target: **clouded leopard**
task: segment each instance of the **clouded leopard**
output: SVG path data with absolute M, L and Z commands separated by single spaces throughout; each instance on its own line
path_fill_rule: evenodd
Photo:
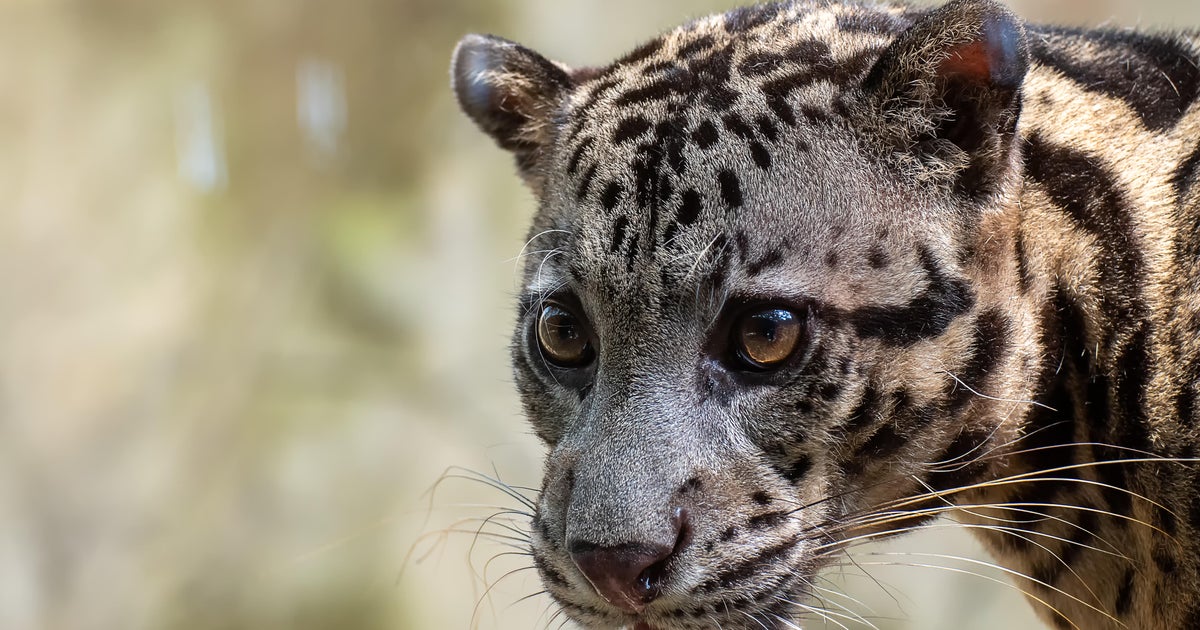
M 1029 26 L 992 0 L 957 0 L 938 8 L 814 0 L 757 5 L 689 22 L 606 66 L 572 69 L 499 37 L 467 35 L 453 54 L 453 87 L 466 114 L 516 158 L 519 173 L 537 197 L 511 355 L 525 411 L 549 452 L 531 529 L 531 554 L 546 588 L 568 617 L 584 628 L 648 630 L 794 628 L 803 623 L 814 576 L 858 541 L 904 532 L 946 513 L 973 529 L 1052 628 L 1200 629 L 1200 420 L 1200 35 Z

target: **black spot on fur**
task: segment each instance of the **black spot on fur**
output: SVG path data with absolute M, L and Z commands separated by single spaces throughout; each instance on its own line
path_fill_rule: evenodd
M 808 473 L 812 466 L 811 458 L 805 454 L 800 454 L 787 466 L 783 473 L 783 477 L 792 484 L 796 483 Z
M 738 67 L 739 72 L 743 75 L 749 77 L 758 76 L 771 73 L 783 63 L 787 61 L 786 57 L 782 53 L 769 51 L 754 51 L 745 55 Z
M 636 139 L 649 131 L 652 127 L 651 122 L 641 115 L 635 115 L 621 121 L 617 126 L 613 135 L 613 142 L 616 144 L 623 144 Z
M 631 65 L 645 60 L 656 54 L 662 48 L 665 43 L 665 39 L 660 37 L 647 42 L 639 46 L 629 53 L 617 60 L 612 67 L 618 67 L 622 65 Z
M 764 170 L 769 169 L 772 163 L 770 154 L 760 142 L 754 140 L 750 145 L 752 159 L 759 168 Z
M 827 252 L 824 258 L 824 263 L 826 267 L 833 268 L 837 267 L 839 260 L 838 252 L 830 250 L 832 251 Z
M 769 512 L 752 516 L 747 522 L 747 528 L 759 530 L 774 528 L 787 521 L 795 513 L 791 510 L 784 510 L 786 511 Z
M 928 286 L 906 305 L 897 307 L 889 306 L 868 306 L 844 314 L 859 336 L 881 339 L 892 345 L 908 346 L 922 339 L 937 337 L 942 334 L 954 320 L 969 310 L 974 303 L 974 295 L 967 283 L 960 279 L 947 276 L 938 266 L 931 252 L 922 248 L 920 258 L 928 278 Z
M 1182 162 L 1172 178 L 1172 183 L 1180 206 L 1184 202 L 1186 194 L 1190 187 L 1195 183 L 1197 172 L 1200 172 L 1200 145 L 1197 145 L 1196 149 Z
M 594 143 L 595 139 L 589 136 L 582 140 L 573 153 L 568 163 L 568 173 L 573 176 L 577 173 L 579 164 L 584 154 Z
M 1014 246 L 1018 275 L 1019 290 L 1023 294 L 1027 294 L 1031 288 L 1034 282 L 1034 277 L 1028 261 L 1028 255 L 1025 248 L 1024 234 L 1022 230 L 1018 230 L 1015 236 L 1014 242 Z
M 864 389 L 862 397 L 850 414 L 844 428 L 845 433 L 850 434 L 858 432 L 874 424 L 878 419 L 883 401 L 883 397 L 875 386 L 868 384 Z
M 961 487 L 971 484 L 986 468 L 986 462 L 979 460 L 985 453 L 990 434 L 985 431 L 974 431 L 965 429 L 960 431 L 956 437 L 946 449 L 929 462 L 936 467 L 928 479 L 929 486 L 937 492 Z
M 595 164 L 592 164 L 585 173 L 577 190 L 577 199 L 582 200 L 587 197 L 596 174 L 598 166 Z
M 746 271 L 749 276 L 756 276 L 760 274 L 766 269 L 774 266 L 783 261 L 783 255 L 779 250 L 775 249 L 767 253 L 757 260 L 751 261 L 747 264 Z
M 785 53 L 786 57 L 796 62 L 812 66 L 818 66 L 830 68 L 835 64 L 830 47 L 826 42 L 814 39 L 808 39 L 797 42 L 788 48 Z
M 685 226 L 690 225 L 696 221 L 702 208 L 702 199 L 699 193 L 693 189 L 688 189 L 683 192 L 681 202 L 677 212 L 676 219 L 680 224 Z
M 669 72 L 674 70 L 678 70 L 678 67 L 673 60 L 661 60 L 650 63 L 642 69 L 642 76 L 652 76 Z
M 617 182 L 609 182 L 606 186 L 602 194 L 601 199 L 602 204 L 605 210 L 612 210 L 619 202 L 624 190 L 623 186 Z
M 631 273 L 639 251 L 639 234 L 634 234 L 630 242 L 630 246 L 626 255 L 626 271 Z
M 692 138 L 701 149 L 707 149 L 715 144 L 719 139 L 719 134 L 717 128 L 708 120 L 703 120 L 691 134 Z
M 718 181 L 722 198 L 730 208 L 738 208 L 742 206 L 743 202 L 739 179 L 735 173 L 729 170 L 723 170 L 718 173 Z
M 711 108 L 720 111 L 725 111 L 732 107 L 740 95 L 728 85 L 731 77 L 733 49 L 727 47 L 716 50 L 706 57 L 689 61 L 688 68 L 693 77 L 692 84 L 699 93 L 700 99 Z
M 613 230 L 613 235 L 609 253 L 614 253 L 619 251 L 624 240 L 627 229 L 629 225 L 629 219 L 625 216 L 621 216 L 615 222 Z
M 736 8 L 725 15 L 724 26 L 726 31 L 730 33 L 737 33 L 747 31 L 770 22 L 786 6 L 782 3 L 770 3 Z
M 1114 427 L 1110 438 L 1114 443 L 1130 448 L 1144 450 L 1149 448 L 1149 420 L 1146 416 L 1147 403 L 1146 394 L 1151 369 L 1147 346 L 1149 333 L 1149 324 L 1142 324 L 1133 333 L 1123 346 L 1116 360 L 1118 372 L 1115 377 L 1114 389 L 1117 406 L 1121 416 L 1118 426 Z
M 1175 556 L 1172 552 L 1173 551 L 1160 541 L 1152 549 L 1151 555 L 1153 560 L 1161 573 L 1165 575 L 1172 575 L 1178 570 L 1178 562 Z
M 759 131 L 769 142 L 775 142 L 778 137 L 778 129 L 774 122 L 768 116 L 760 115 L 754 119 Z
M 666 99 L 681 91 L 678 82 L 670 80 L 662 80 L 630 90 L 621 95 L 614 103 L 619 107 L 627 107 Z
M 731 568 L 718 574 L 701 584 L 695 590 L 699 592 L 709 592 L 715 590 L 726 590 L 741 581 L 754 578 L 758 576 L 763 566 L 769 566 L 788 554 L 796 545 L 799 539 L 795 537 L 764 549 Z
M 986 396 L 987 377 L 1000 364 L 1008 350 L 1012 333 L 1010 320 L 1000 309 L 990 308 L 981 314 L 975 322 L 971 348 L 965 363 L 955 375 L 959 381 L 953 381 L 953 393 L 951 397 L 950 410 L 953 415 L 962 411 L 976 395 L 972 390 Z
M 699 37 L 680 48 L 677 54 L 681 57 L 686 58 L 691 57 L 697 53 L 711 47 L 715 44 L 715 40 L 710 34 Z
M 576 121 L 568 140 L 573 142 L 583 128 L 585 121 L 588 120 L 590 112 L 599 102 L 602 97 L 610 91 L 617 87 L 619 83 L 613 80 L 606 80 L 598 83 L 592 88 L 587 99 L 573 113 Z
M 874 269 L 880 269 L 886 267 L 889 261 L 888 255 L 882 246 L 875 242 L 869 249 L 867 256 L 867 260 L 870 267 Z
M 1185 628 L 1200 628 L 1200 604 L 1197 604 L 1190 607 L 1184 619 L 1183 626 Z
M 723 117 L 722 121 L 726 128 L 740 138 L 747 141 L 751 141 L 755 140 L 755 135 L 753 130 L 737 113 L 730 113 Z
M 1190 46 L 1176 37 L 1153 36 L 1128 30 L 1087 31 L 1055 28 L 1037 28 L 1029 39 L 1032 53 L 1040 62 L 1054 68 L 1075 81 L 1085 90 L 1122 100 L 1130 106 L 1148 129 L 1164 132 L 1174 127 L 1200 93 L 1200 60 Z M 1076 53 L 1082 49 L 1087 49 L 1085 54 Z
M 881 426 L 857 451 L 854 457 L 855 464 L 865 460 L 886 458 L 898 452 L 908 441 L 907 437 L 901 434 L 893 423 L 888 422 Z
M 1078 326 L 1082 325 L 1083 315 L 1061 290 L 1055 290 L 1042 314 L 1040 325 L 1048 355 L 1044 358 L 1034 398 L 1039 404 L 1031 408 L 1026 420 L 1024 435 L 1020 443 L 1023 453 L 1020 457 L 1033 472 L 1064 468 L 1048 474 L 1052 477 L 1070 479 L 1078 476 L 1077 469 L 1071 467 L 1076 461 L 1077 447 L 1067 446 L 1074 443 L 1078 404 L 1067 374 L 1062 374 L 1064 362 L 1082 350 L 1083 343 Z M 1051 503 L 1061 484 L 1057 482 L 1036 481 L 1036 476 L 1029 480 L 1016 485 L 1016 502 L 1037 503 Z

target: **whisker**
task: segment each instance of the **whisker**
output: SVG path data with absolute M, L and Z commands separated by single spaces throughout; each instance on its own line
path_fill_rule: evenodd
M 872 561 L 863 563 L 872 566 L 895 566 L 933 569 L 962 574 L 984 579 L 1020 593 L 1031 600 L 1036 602 L 1053 612 L 1066 621 L 1076 630 L 1082 630 L 1077 624 L 1047 601 L 1007 580 L 966 569 L 933 564 L 893 561 Z
M 1016 577 L 1020 577 L 1040 585 L 1068 598 L 1102 615 L 1122 627 L 1127 627 L 1124 623 L 1104 610 L 1093 605 L 1070 593 L 1053 585 L 1013 569 L 1008 568 L 998 564 L 966 557 L 949 554 L 940 554 L 921 552 L 870 552 L 868 556 L 895 557 L 899 556 L 908 557 L 921 557 L 960 561 L 975 565 L 988 567 Z M 1031 596 L 1027 591 L 1026 596 Z M 953 567 L 942 567 L 948 569 Z

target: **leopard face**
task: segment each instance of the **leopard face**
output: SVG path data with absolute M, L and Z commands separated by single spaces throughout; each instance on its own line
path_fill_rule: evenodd
M 1005 465 L 991 453 L 1012 440 L 1041 368 L 1034 307 L 1021 301 L 1015 218 L 1019 169 L 1015 137 L 1028 58 L 1023 27 L 1006 9 L 987 1 L 962 1 L 924 12 L 898 6 L 768 4 L 694 22 L 652 41 L 608 67 L 573 70 L 499 38 L 470 36 L 456 50 L 453 77 L 463 110 L 512 154 L 539 203 L 528 243 L 511 356 L 526 415 L 549 452 L 533 525 L 532 554 L 546 588 L 570 618 L 588 628 L 781 628 L 803 613 L 815 574 L 853 541 L 901 532 L 972 492 L 971 483 Z

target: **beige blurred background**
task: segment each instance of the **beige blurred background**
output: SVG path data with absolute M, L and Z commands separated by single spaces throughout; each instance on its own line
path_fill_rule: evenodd
M 532 205 L 503 154 L 459 116 L 448 89 L 447 62 L 456 38 L 472 30 L 503 34 L 572 64 L 601 63 L 682 19 L 733 6 L 732 0 L 518 0 L 487 2 L 460 0 L 85 0 L 0 1 L 0 629 L 280 628 L 559 628 L 544 598 L 518 599 L 540 590 L 530 570 L 503 575 L 524 565 L 501 545 L 471 536 L 478 519 L 517 502 L 481 484 L 451 477 L 429 492 L 451 465 L 486 472 L 518 485 L 537 485 L 541 450 L 522 423 L 507 369 L 506 349 L 517 254 Z M 1027 608 L 1010 589 L 986 579 L 927 569 L 837 577 L 861 604 L 848 604 L 884 628 L 1030 628 Z M 1192 1 L 1021 2 L 1015 6 L 1025 17 L 1082 24 L 1200 25 L 1200 5 Z M 939 530 L 890 548 L 976 553 L 960 534 Z

